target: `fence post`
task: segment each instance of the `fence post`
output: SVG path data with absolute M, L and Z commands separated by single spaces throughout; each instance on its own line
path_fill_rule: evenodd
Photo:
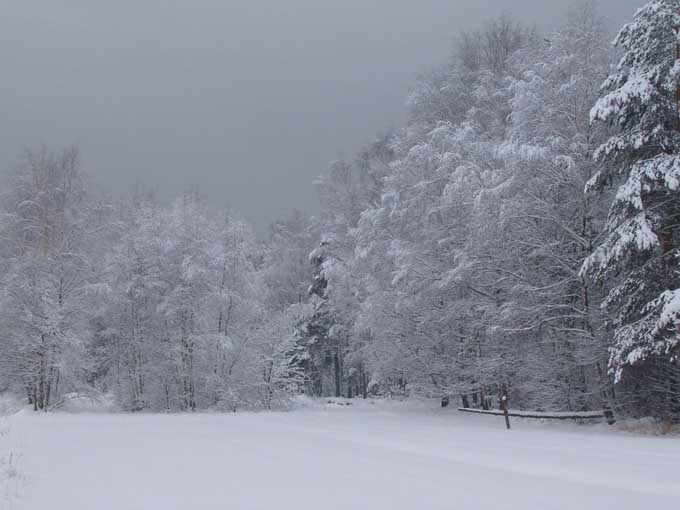
M 504 415 L 507 429 L 511 428 L 509 419 L 508 408 L 508 400 L 506 395 L 503 395 L 501 401 L 501 405 Z
M 609 405 L 605 405 L 603 411 L 604 416 L 606 420 L 609 425 L 614 425 L 616 422 L 613 411 Z

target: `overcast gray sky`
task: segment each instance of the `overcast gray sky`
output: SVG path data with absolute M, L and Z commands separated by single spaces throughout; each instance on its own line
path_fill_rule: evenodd
M 237 209 L 263 233 L 267 223 L 295 207 L 314 212 L 318 203 L 312 183 L 334 158 L 351 154 L 367 140 L 402 120 L 404 100 L 415 74 L 443 62 L 450 53 L 453 37 L 462 28 L 475 28 L 484 19 L 506 11 L 533 24 L 558 24 L 569 2 L 541 0 L 0 0 L 0 167 L 13 166 L 22 148 L 43 142 L 52 146 L 79 143 L 88 169 L 102 187 L 116 193 L 131 188 L 136 182 L 154 187 L 164 199 L 195 185 L 216 205 Z M 614 26 L 628 20 L 644 0 L 600 0 L 600 7 Z

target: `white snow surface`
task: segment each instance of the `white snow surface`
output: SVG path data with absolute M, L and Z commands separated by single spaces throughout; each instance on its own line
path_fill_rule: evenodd
M 513 430 L 505 431 L 503 418 L 460 413 L 453 409 L 438 409 L 435 401 L 416 404 L 356 402 L 351 406 L 328 404 L 286 413 L 254 413 L 174 415 L 135 414 L 43 414 L 24 411 L 9 418 L 13 431 L 20 431 L 26 482 L 19 497 L 5 504 L 13 510 L 95 510 L 308 509 L 341 510 L 518 509 L 674 509 L 680 495 L 677 470 L 680 460 L 680 438 L 642 436 L 613 431 L 605 425 L 584 426 L 513 419 Z

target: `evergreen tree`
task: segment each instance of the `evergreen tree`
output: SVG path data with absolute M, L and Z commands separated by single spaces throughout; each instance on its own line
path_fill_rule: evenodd
M 677 228 L 680 212 L 680 5 L 677 0 L 653 0 L 638 11 L 633 22 L 624 26 L 615 40 L 615 45 L 623 50 L 623 57 L 614 72 L 608 77 L 603 86 L 604 93 L 591 111 L 591 120 L 607 123 L 617 130 L 594 154 L 604 166 L 588 184 L 591 189 L 601 189 L 619 179 L 621 183 L 610 210 L 605 239 L 584 265 L 583 271 L 598 280 L 612 282 L 612 287 L 603 305 L 611 313 L 614 338 L 610 353 L 610 367 L 617 381 L 623 381 L 628 372 L 637 389 L 638 404 L 646 400 L 648 412 L 680 413 L 678 380 L 680 373 L 678 366 L 680 311 Z
M 336 397 L 341 395 L 341 355 L 339 347 L 332 337 L 334 322 L 327 298 L 328 281 L 324 273 L 325 251 L 328 241 L 322 241 L 317 249 L 310 254 L 310 263 L 315 267 L 314 278 L 308 290 L 310 298 L 307 305 L 308 309 L 296 328 L 296 334 L 298 345 L 298 359 L 305 373 L 309 393 L 316 396 L 326 396 L 331 394 L 331 387 L 334 382 L 334 392 Z

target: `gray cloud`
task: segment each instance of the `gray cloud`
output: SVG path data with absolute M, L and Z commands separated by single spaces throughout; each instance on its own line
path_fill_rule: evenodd
M 54 145 L 78 142 L 94 179 L 111 191 L 124 191 L 136 183 L 154 186 L 164 198 L 197 184 L 215 205 L 227 205 L 240 211 L 262 231 L 268 222 L 293 207 L 314 211 L 318 204 L 311 181 L 341 154 L 348 155 L 379 132 L 401 121 L 404 100 L 415 74 L 447 59 L 454 35 L 462 28 L 475 28 L 483 19 L 507 11 L 530 23 L 557 24 L 567 4 L 542 0 L 183 0 L 119 0 L 115 2 L 95 0 L 0 0 L 0 166 L 10 167 L 22 147 L 42 142 Z M 642 0 L 601 0 L 602 11 L 615 26 L 630 18 Z

